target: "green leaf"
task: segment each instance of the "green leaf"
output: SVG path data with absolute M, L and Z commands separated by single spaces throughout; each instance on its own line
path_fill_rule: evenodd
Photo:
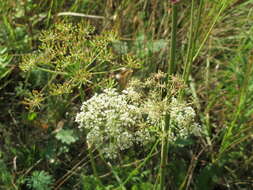
M 48 172 L 42 171 L 35 171 L 33 172 L 31 177 L 27 178 L 27 185 L 28 187 L 33 189 L 36 190 L 48 190 L 52 189 L 49 187 L 52 185 L 53 181 L 53 180 L 52 176 L 47 173 Z
M 0 80 L 7 76 L 12 70 L 14 68 L 10 67 L 10 64 L 12 60 L 12 56 L 9 56 L 8 53 L 8 49 L 5 47 L 0 47 Z
M 31 121 L 32 121 L 37 118 L 37 113 L 33 112 L 30 112 L 27 117 L 28 120 Z
M 201 170 L 199 176 L 195 179 L 197 179 L 196 184 L 196 189 L 199 190 L 204 189 L 208 190 L 212 190 L 217 181 L 217 178 L 218 180 L 220 176 L 221 178 L 222 173 L 221 169 L 217 166 L 212 164 L 210 164 L 205 167 L 205 168 Z
M 99 182 L 93 175 L 87 176 L 83 175 L 82 178 L 82 184 L 83 188 L 81 189 L 86 190 L 97 190 L 101 189 L 101 185 L 100 187 Z
M 56 139 L 60 140 L 62 143 L 70 144 L 75 142 L 77 139 L 77 138 L 74 134 L 73 130 L 65 130 L 63 129 L 59 131 L 56 135 Z
M 154 189 L 154 187 L 151 183 L 147 182 L 143 182 L 139 184 L 134 184 L 131 188 L 131 190 L 145 190 Z

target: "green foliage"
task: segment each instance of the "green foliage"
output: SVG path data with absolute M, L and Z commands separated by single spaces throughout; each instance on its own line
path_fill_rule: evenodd
M 205 166 L 200 172 L 197 178 L 196 179 L 196 186 L 195 188 L 200 190 L 203 189 L 212 190 L 214 187 L 218 182 L 218 181 L 222 175 L 222 172 L 220 168 L 219 167 L 212 164 Z
M 1 169 L 0 176 L 0 187 L 3 189 L 11 189 L 13 188 L 12 184 L 13 178 L 10 172 L 7 168 L 6 164 L 5 164 L 4 160 L 0 159 L 0 171 Z M 3 153 L 1 152 L 0 152 L 1 154 Z
M 34 112 L 30 112 L 27 117 L 28 120 L 31 121 L 36 119 L 38 115 L 36 115 L 38 114 Z
M 8 49 L 3 47 L 1 48 L 0 46 L 0 80 L 3 80 L 10 72 L 11 74 L 12 69 L 13 69 L 10 64 L 12 60 L 12 56 L 8 55 L 7 50 Z M 0 89 L 2 88 L 0 85 Z
M 57 131 L 56 138 L 56 139 L 60 140 L 62 143 L 66 143 L 68 145 L 73 143 L 77 141 L 77 137 L 73 134 L 75 132 L 72 130 L 67 130 L 61 129 L 58 133 Z
M 37 190 L 50 189 L 104 189 L 113 190 L 118 189 L 146 190 L 159 188 L 161 154 L 160 139 L 153 146 L 151 142 L 144 147 L 135 146 L 130 150 L 125 150 L 117 156 L 118 159 L 109 163 L 87 143 L 87 131 L 78 134 L 75 117 L 79 110 L 81 103 L 89 99 L 95 94 L 108 87 L 119 87 L 120 91 L 128 86 L 130 79 L 136 77 L 142 81 L 139 87 L 142 101 L 152 93 L 158 101 L 165 92 L 164 88 L 159 88 L 163 83 L 156 83 L 158 88 L 147 87 L 143 82 L 149 74 L 159 70 L 166 71 L 170 59 L 169 52 L 171 40 L 171 21 L 172 12 L 171 1 L 136 1 L 124 0 L 107 1 L 95 0 L 91 1 L 37 0 L 1 0 L 0 5 L 0 78 L 0 189 L 16 190 L 31 189 Z M 178 75 L 170 78 L 170 83 L 166 86 L 173 95 L 178 95 L 180 90 L 186 87 L 179 81 L 184 80 L 190 88 L 182 94 L 183 99 L 197 110 L 195 118 L 207 129 L 202 128 L 206 135 L 184 139 L 179 139 L 168 147 L 168 159 L 165 159 L 165 186 L 170 189 L 232 189 L 252 189 L 253 164 L 252 159 L 252 116 L 253 86 L 252 82 L 253 14 L 253 5 L 251 0 L 240 1 L 236 0 L 191 1 L 181 0 L 176 5 L 178 10 L 177 39 L 174 50 L 177 64 L 174 68 Z M 88 14 L 82 17 L 58 16 L 58 13 L 69 11 Z M 160 131 L 155 127 L 151 129 L 162 138 Z M 159 111 L 155 111 L 154 117 L 160 117 Z M 154 100 L 155 105 L 160 106 L 158 102 Z M 119 80 L 119 86 L 115 79 Z M 36 167 L 37 171 L 32 172 Z
M 47 173 L 48 172 L 42 171 L 34 171 L 30 177 L 26 179 L 27 183 L 27 186 L 32 189 L 35 190 L 48 190 L 52 189 L 51 186 L 53 182 L 53 180 L 52 176 Z
M 104 188 L 102 187 L 101 187 L 99 182 L 96 177 L 91 175 L 92 176 L 89 176 L 83 175 L 81 180 L 82 182 L 82 189 L 85 190 L 101 190 Z
M 156 40 L 144 39 L 148 37 L 146 37 L 142 34 L 136 38 L 136 40 L 133 45 L 133 51 L 135 51 L 138 57 L 144 58 L 145 57 L 163 51 L 165 47 L 166 49 L 167 43 L 166 41 L 161 39 L 160 40 Z
M 154 188 L 154 187 L 151 183 L 147 182 L 142 182 L 142 183 L 134 185 L 131 187 L 131 190 L 149 190 L 150 188 L 150 190 Z

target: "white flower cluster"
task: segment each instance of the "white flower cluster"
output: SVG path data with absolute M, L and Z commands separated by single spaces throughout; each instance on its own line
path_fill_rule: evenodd
M 196 135 L 200 135 L 201 127 L 194 121 L 196 114 L 193 108 L 185 103 L 173 97 L 170 102 L 167 98 L 161 99 L 161 87 L 154 86 L 155 82 L 154 80 L 150 87 L 146 88 L 146 82 L 142 83 L 138 80 L 132 80 L 128 88 L 119 93 L 114 88 L 105 89 L 103 93 L 99 94 L 95 94 L 92 98 L 84 102 L 81 108 L 81 112 L 76 115 L 76 120 L 79 124 L 79 128 L 88 130 L 87 139 L 88 144 L 95 146 L 105 157 L 112 159 L 116 158 L 119 152 L 127 149 L 131 147 L 135 144 L 143 145 L 151 141 L 151 131 L 160 136 L 161 128 L 164 123 L 165 116 L 168 112 L 170 115 L 170 125 L 168 133 L 169 139 L 172 143 L 179 139 L 184 139 L 188 137 L 192 134 Z
M 186 138 L 191 134 L 193 134 L 198 135 L 200 132 L 201 128 L 202 127 L 195 122 L 194 123 L 194 119 L 196 115 L 196 114 L 193 108 L 184 103 L 179 101 L 175 98 L 172 98 L 172 100 L 170 104 L 170 118 L 171 122 L 170 127 L 171 129 L 169 135 L 170 140 L 173 141 L 177 140 L 179 138 Z
M 88 129 L 87 140 L 88 144 L 95 146 L 106 157 L 112 159 L 116 158 L 119 151 L 125 150 L 131 147 L 134 143 L 143 144 L 147 143 L 151 138 L 148 130 L 144 128 L 139 127 L 143 122 L 143 118 L 141 108 L 138 102 L 135 102 L 129 97 L 136 93 L 132 90 L 124 90 L 122 94 L 119 94 L 115 89 L 112 88 L 104 90 L 102 94 L 96 94 L 91 98 L 82 104 L 81 112 L 76 115 L 76 120 L 79 124 L 79 128 L 83 128 Z
M 164 115 L 165 117 L 167 110 L 168 112 L 168 105 L 169 107 L 168 101 L 167 99 L 161 100 L 147 99 L 143 106 L 144 111 L 147 115 L 147 122 L 151 125 L 155 126 L 159 126 L 159 125 L 164 119 Z
M 194 122 L 194 118 L 196 115 L 194 109 L 192 107 L 188 106 L 184 103 L 179 102 L 176 98 L 172 98 L 172 100 L 170 104 L 170 115 L 173 121 L 177 123 L 177 124 L 182 126 L 186 126 L 192 122 L 193 120 Z

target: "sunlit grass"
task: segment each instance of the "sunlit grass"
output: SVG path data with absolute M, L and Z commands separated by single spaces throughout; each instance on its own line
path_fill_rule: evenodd
M 253 2 L 249 0 L 242 1 L 234 0 L 207 0 L 193 1 L 182 0 L 172 6 L 171 1 L 146 0 L 86 1 L 40 0 L 35 3 L 31 1 L 6 0 L 0 3 L 0 50 L 5 52 L 0 55 L 0 135 L 1 139 L 0 152 L 0 189 L 26 189 L 28 184 L 34 184 L 41 180 L 38 176 L 34 179 L 33 174 L 43 173 L 45 187 L 51 184 L 50 189 L 93 189 L 97 186 L 109 189 L 213 189 L 221 188 L 246 189 L 252 188 L 252 143 L 253 83 L 252 75 L 253 51 Z M 165 127 L 152 146 L 122 152 L 116 161 L 106 160 L 95 149 L 87 147 L 85 133 L 78 132 L 74 119 L 81 103 L 108 87 L 116 87 L 121 91 L 128 86 L 128 82 L 132 79 L 144 80 L 153 73 L 159 74 L 160 70 L 167 74 L 167 91 L 163 89 L 159 95 L 160 100 L 178 95 L 179 100 L 187 103 L 196 110 L 196 119 L 202 126 L 202 135 L 183 142 L 169 143 L 166 135 L 170 128 L 169 113 L 165 119 Z M 102 51 L 105 36 L 97 39 L 95 43 L 82 47 L 82 41 L 93 39 L 109 30 L 119 36 L 117 42 L 106 41 L 106 50 Z M 60 20 L 67 20 L 72 24 L 69 35 L 65 32 L 56 37 L 52 35 L 52 30 Z M 82 34 L 72 35 L 79 23 L 85 28 L 89 23 L 95 27 L 91 36 L 86 37 Z M 79 140 L 69 145 L 61 142 L 55 138 L 55 134 L 62 129 L 67 131 L 62 138 Z M 117 85 L 116 75 L 122 77 L 121 69 L 131 71 L 131 75 L 124 79 L 124 85 Z M 150 89 L 145 88 L 146 92 L 141 95 L 144 100 Z M 50 43 L 45 43 L 46 38 L 51 39 Z M 68 11 L 75 14 L 61 14 Z M 112 52 L 114 60 L 109 59 Z M 87 57 L 89 63 L 84 67 Z M 51 175 L 53 180 L 46 181 Z M 44 39 L 40 33 L 44 30 Z M 58 65 L 70 65 L 65 68 Z

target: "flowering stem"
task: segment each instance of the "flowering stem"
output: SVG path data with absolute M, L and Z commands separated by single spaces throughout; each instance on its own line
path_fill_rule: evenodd
M 172 23 L 171 36 L 171 40 L 170 57 L 170 62 L 168 67 L 168 71 L 167 72 L 168 76 L 175 73 L 176 57 L 176 41 L 177 25 L 177 6 L 176 2 L 175 5 L 173 2 L 172 7 Z
M 194 52 L 194 22 L 194 0 L 192 0 L 191 5 L 191 10 L 190 29 L 189 40 L 187 49 L 187 53 L 186 60 L 183 73 L 183 77 L 184 83 L 187 83 L 188 81 L 189 75 L 191 70 L 193 54 Z
M 198 30 L 200 19 L 202 6 L 203 4 L 203 0 L 200 1 L 200 4 L 198 8 L 198 13 L 197 24 L 194 24 L 195 19 L 194 14 L 195 9 L 194 4 L 194 0 L 191 0 L 191 4 L 190 21 L 190 25 L 189 38 L 188 42 L 187 53 L 185 63 L 183 70 L 183 75 L 182 77 L 185 84 L 188 84 L 189 78 L 190 73 L 191 71 L 193 60 L 193 56 L 195 52 L 196 40 L 197 35 L 199 30 Z M 185 94 L 185 89 L 181 89 L 179 95 L 180 100 L 182 100 L 184 98 Z
M 145 165 L 153 155 L 154 151 L 155 151 L 157 146 L 159 142 L 160 141 L 156 141 L 156 142 L 153 146 L 151 150 L 144 160 L 140 165 L 135 168 L 136 169 L 132 171 L 127 178 L 123 183 L 123 185 L 126 185 L 128 181 L 132 179 L 132 177 L 133 177 L 137 174 L 138 174 L 139 171 L 141 167 L 145 166 Z
M 160 190 L 162 190 L 166 189 L 165 186 L 165 178 L 166 166 L 168 158 L 168 138 L 167 134 L 169 129 L 170 118 L 170 114 L 167 113 L 165 117 L 165 124 L 163 126 L 162 142 L 161 155 L 160 173 Z
M 162 130 L 162 141 L 161 154 L 160 173 L 160 190 L 164 190 L 166 189 L 165 180 L 166 168 L 168 157 L 168 134 L 170 123 L 170 115 L 168 112 L 165 116 L 165 123 Z M 170 62 L 168 67 L 167 76 L 167 85 L 169 80 L 170 75 L 171 75 L 175 73 L 176 57 L 176 43 L 177 23 L 177 1 L 172 1 L 172 20 L 171 39 L 170 58 Z
M 95 163 L 93 154 L 91 148 L 92 146 L 88 148 L 88 151 L 91 163 L 92 168 L 94 175 L 97 179 L 98 182 L 101 187 L 103 187 L 103 185 L 100 179 L 96 168 L 96 164 Z

